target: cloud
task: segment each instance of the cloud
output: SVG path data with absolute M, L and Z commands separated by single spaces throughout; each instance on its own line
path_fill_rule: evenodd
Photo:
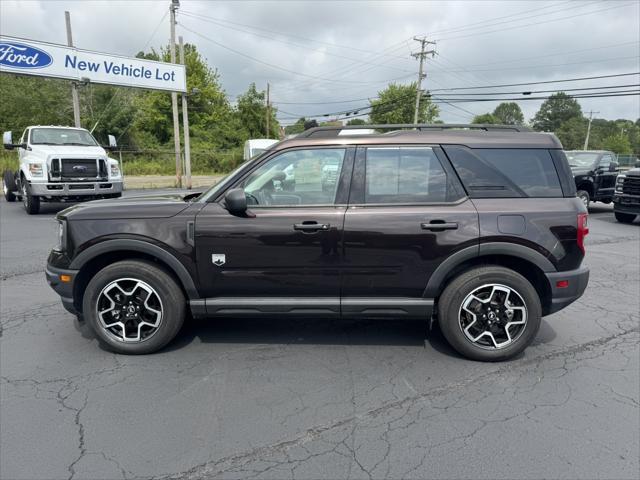
M 217 2 L 181 0 L 177 31 L 188 42 L 196 44 L 211 66 L 220 72 L 222 85 L 232 97 L 243 92 L 252 81 L 261 89 L 269 82 L 273 98 L 286 124 L 292 116 L 340 111 L 367 105 L 368 101 L 309 105 L 289 102 L 328 102 L 375 97 L 391 78 L 401 83 L 415 80 L 418 64 L 410 55 L 419 45 L 410 38 L 424 34 L 437 40 L 437 56 L 427 62 L 426 89 L 531 82 L 639 71 L 640 3 L 632 1 L 518 1 L 385 2 L 343 1 Z M 4 34 L 65 44 L 64 11 L 71 11 L 75 45 L 83 48 L 132 56 L 147 44 L 156 48 L 169 41 L 168 1 L 1 1 L 0 29 Z M 602 118 L 639 118 L 639 97 L 579 99 L 584 111 L 595 109 Z M 527 87 L 542 90 L 640 83 L 637 76 Z M 442 105 L 442 119 L 452 122 L 471 121 L 471 114 L 449 105 Z M 466 111 L 476 113 L 491 111 L 499 102 L 457 104 Z M 531 118 L 542 101 L 521 101 L 526 118 Z M 265 63 L 260 63 L 227 50 L 224 46 Z M 501 91 L 520 91 L 516 86 Z

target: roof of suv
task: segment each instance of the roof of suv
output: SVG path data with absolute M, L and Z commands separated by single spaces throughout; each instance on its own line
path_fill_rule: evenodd
M 562 145 L 554 134 L 548 133 L 533 132 L 525 127 L 490 125 L 366 125 L 355 127 L 321 127 L 310 129 L 293 138 L 281 141 L 273 146 L 271 150 L 280 150 L 285 148 L 315 145 L 323 146 L 336 145 L 343 145 L 436 144 L 463 145 L 472 148 L 522 148 L 545 149 L 561 149 Z M 370 130 L 373 129 L 396 129 L 386 133 L 368 133 L 358 134 L 357 130 Z

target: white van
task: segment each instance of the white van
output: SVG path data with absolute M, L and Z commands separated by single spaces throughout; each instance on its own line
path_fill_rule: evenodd
M 245 161 L 250 159 L 257 155 L 262 153 L 272 145 L 278 142 L 280 140 L 268 139 L 250 139 L 245 142 L 244 149 L 244 159 Z

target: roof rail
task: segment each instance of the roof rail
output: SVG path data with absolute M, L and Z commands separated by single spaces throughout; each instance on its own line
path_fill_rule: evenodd
M 464 129 L 488 131 L 499 131 L 530 132 L 532 131 L 529 127 L 516 125 L 473 124 L 396 124 L 374 125 L 366 124 L 362 125 L 332 126 L 315 127 L 307 130 L 297 135 L 297 138 L 304 138 L 315 137 L 328 138 L 340 135 L 343 130 L 398 130 L 413 129 L 423 131 L 457 129 Z

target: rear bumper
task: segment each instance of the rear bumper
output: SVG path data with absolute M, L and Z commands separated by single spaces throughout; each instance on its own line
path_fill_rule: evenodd
M 76 270 L 61 269 L 47 265 L 45 272 L 46 278 L 48 283 L 55 292 L 60 295 L 63 306 L 69 312 L 75 315 L 79 313 L 74 307 L 73 294 L 74 284 L 78 271 Z M 64 282 L 60 279 L 61 275 L 66 275 L 70 276 L 70 282 Z
M 121 194 L 123 190 L 123 182 L 121 181 L 104 181 L 97 182 L 93 181 L 83 182 L 72 182 L 30 183 L 31 194 L 35 196 L 48 197 L 79 197 L 83 196 L 92 197 L 111 196 Z
M 551 303 L 548 310 L 545 314 L 549 314 L 554 313 L 568 306 L 582 296 L 587 286 L 589 278 L 589 269 L 584 266 L 576 270 L 561 272 L 545 273 L 551 289 Z M 568 281 L 567 287 L 557 287 L 558 281 Z

